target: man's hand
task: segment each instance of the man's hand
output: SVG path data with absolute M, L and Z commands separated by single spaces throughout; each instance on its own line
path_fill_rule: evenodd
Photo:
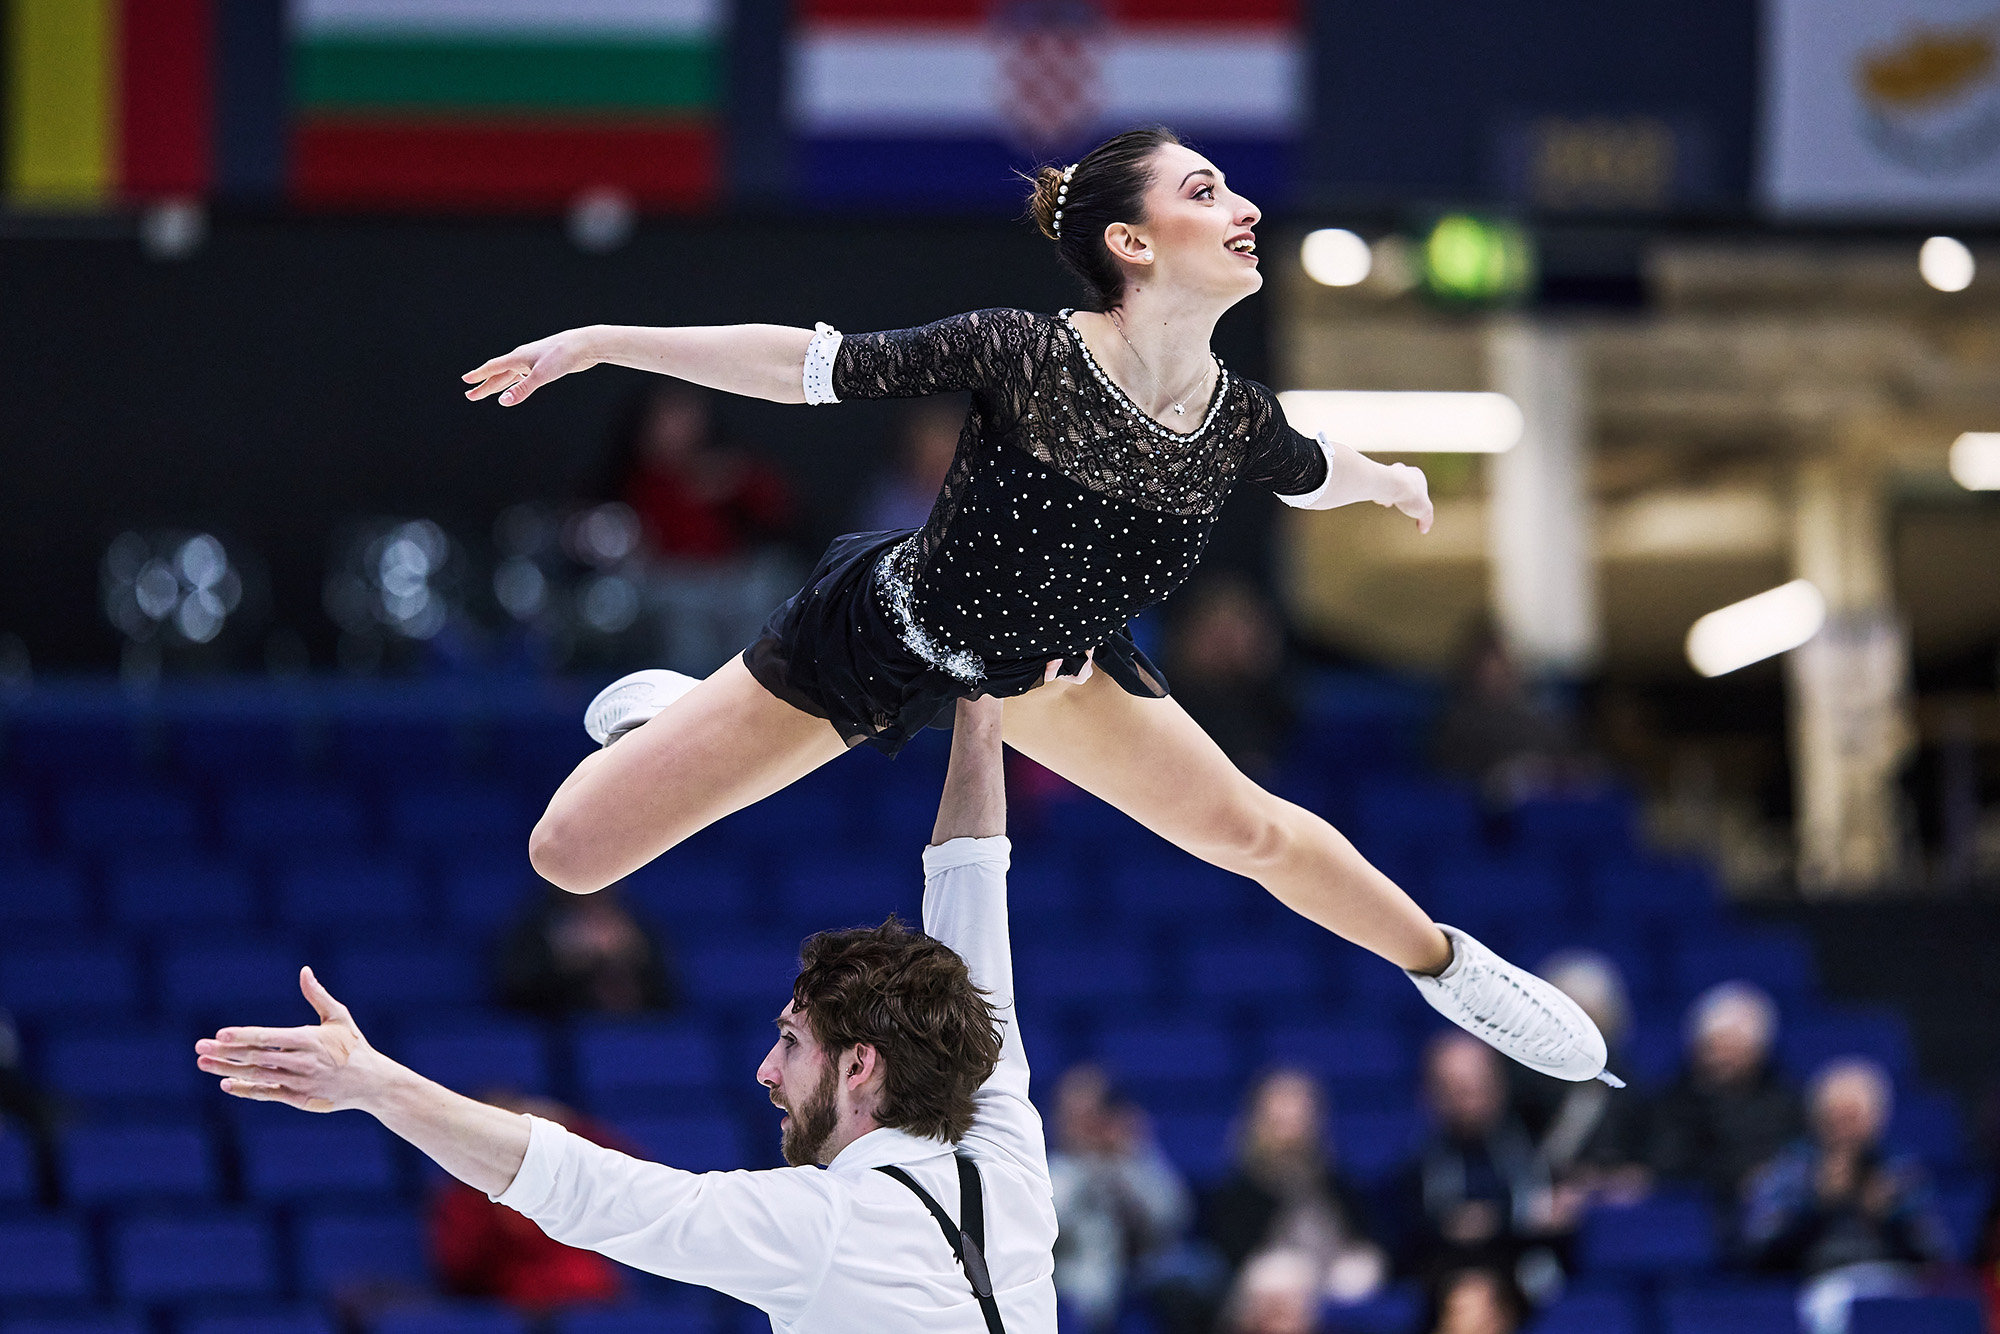
M 958 837 L 995 837 L 1006 833 L 1006 811 L 1002 733 L 1005 701 L 987 695 L 957 701 L 948 771 L 931 842 L 937 847 Z
M 221 1089 L 230 1095 L 254 1100 L 277 1101 L 315 1113 L 361 1107 L 392 1065 L 369 1045 L 346 1008 L 321 985 L 309 967 L 301 969 L 300 990 L 322 1019 L 318 1026 L 290 1028 L 233 1027 L 219 1030 L 214 1038 L 197 1041 L 198 1067 L 207 1074 L 222 1076 Z

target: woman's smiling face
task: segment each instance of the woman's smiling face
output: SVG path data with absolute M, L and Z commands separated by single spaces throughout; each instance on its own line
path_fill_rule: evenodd
M 1229 189 L 1223 173 L 1205 157 L 1179 144 L 1160 147 L 1152 156 L 1152 180 L 1145 194 L 1146 220 L 1133 229 L 1154 253 L 1151 265 L 1139 264 L 1138 281 L 1185 287 L 1232 303 L 1262 287 L 1252 230 L 1262 215 L 1253 203 Z

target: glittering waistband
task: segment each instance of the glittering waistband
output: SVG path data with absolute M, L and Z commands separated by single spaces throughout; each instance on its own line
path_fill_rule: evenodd
M 917 571 L 919 535 L 915 534 L 882 553 L 874 573 L 876 586 L 903 645 L 919 659 L 969 685 L 976 685 L 985 679 L 986 673 L 982 659 L 969 651 L 947 649 L 917 620 L 914 609 L 914 583 Z

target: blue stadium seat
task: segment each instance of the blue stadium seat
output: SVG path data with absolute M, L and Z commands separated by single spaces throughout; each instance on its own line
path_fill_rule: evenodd
M 1093 886 L 1088 886 L 1067 866 L 1044 861 L 1024 865 L 1018 850 L 1008 876 L 1008 903 L 1013 932 L 1016 936 L 1042 932 L 1094 914 Z
M 495 1019 L 452 1026 L 425 1027 L 404 1033 L 401 1045 L 401 1059 L 414 1070 L 453 1089 L 475 1097 L 494 1091 L 541 1094 L 549 1091 L 550 1081 L 548 1043 L 543 1029 L 526 1022 Z
M 1154 969 L 1146 954 L 1133 945 L 1113 941 L 1095 945 L 1039 943 L 1015 950 L 1015 982 L 1017 995 L 1027 1002 L 1046 1004 L 1082 1001 L 1109 1003 L 1128 1001 L 1148 995 L 1154 990 Z
M 1107 879 L 1114 914 L 1127 923 L 1195 927 L 1206 933 L 1217 921 L 1239 923 L 1264 917 L 1270 897 L 1253 881 L 1222 870 L 1185 854 L 1175 853 L 1169 856 L 1140 858 L 1119 866 Z
M 446 925 L 455 934 L 490 935 L 518 917 L 550 887 L 536 876 L 523 855 L 496 858 L 486 857 L 450 863 L 443 872 L 443 901 Z
M 690 952 L 684 961 L 694 1004 L 701 1006 L 723 1005 L 747 1007 L 761 1018 L 775 1016 L 789 1000 L 798 969 L 798 942 L 783 943 L 739 943 L 717 944 Z
M 1886 1140 L 1892 1149 L 1916 1154 L 1934 1171 L 1947 1171 L 1964 1162 L 1965 1139 L 1958 1101 L 1951 1095 L 1934 1089 L 1903 1086 L 1897 1092 Z
M 185 794 L 142 787 L 89 787 L 74 788 L 60 797 L 58 804 L 58 827 L 64 848 L 92 852 L 129 852 L 139 848 L 183 852 L 194 849 L 199 837 L 199 820 L 194 802 Z
M 1336 1109 L 1334 1139 L 1337 1160 L 1354 1179 L 1363 1183 L 1379 1182 L 1408 1160 L 1420 1143 L 1423 1127 L 1422 1119 L 1413 1111 L 1364 1111 L 1342 1112 Z
M 1154 1081 L 1219 1081 L 1235 1076 L 1239 1062 L 1235 1044 L 1221 1027 L 1201 1021 L 1175 1022 L 1122 1021 L 1104 1025 L 1097 1038 L 1099 1058 L 1116 1079 Z
M 93 1292 L 89 1241 L 83 1224 L 77 1219 L 44 1216 L 0 1218 L 0 1305 L 29 1301 L 86 1300 Z
M 0 862 L 0 929 L 11 930 L 26 927 L 78 928 L 85 922 L 86 910 L 82 878 L 75 867 L 55 862 L 6 862 Z
M 1324 991 L 1322 972 L 1309 950 L 1293 945 L 1266 943 L 1209 942 L 1190 945 L 1187 956 L 1188 993 L 1203 1002 L 1222 1002 L 1251 999 L 1307 998 Z
M 1674 923 L 1710 920 L 1717 915 L 1721 903 L 1711 870 L 1694 862 L 1652 861 L 1615 857 L 1594 862 L 1586 871 L 1586 897 L 1599 920 Z
M 1213 1182 L 1226 1175 L 1231 1162 L 1229 1135 L 1236 1114 L 1225 1112 L 1162 1112 L 1152 1118 L 1157 1142 L 1169 1159 L 1187 1178 L 1198 1185 Z
M 0 790 L 0 853 L 10 857 L 22 857 L 31 853 L 39 841 L 34 808 L 24 793 Z
M 307 860 L 287 868 L 278 878 L 278 917 L 284 924 L 306 928 L 329 928 L 344 932 L 376 934 L 384 928 L 415 929 L 428 921 L 429 907 L 420 878 L 413 867 L 403 860 L 348 858 Z
M 5 1122 L 0 1122 L 0 1206 L 32 1202 L 38 1193 L 37 1169 L 34 1150 L 31 1144 Z
M 1851 1309 L 1849 1334 L 1983 1334 L 1987 1327 L 1980 1304 L 1975 1298 L 1961 1296 L 1938 1296 L 1934 1297 L 1858 1300 Z
M 364 1212 L 316 1212 L 300 1219 L 294 1229 L 296 1271 L 301 1289 L 309 1295 L 330 1296 L 387 1285 L 428 1286 L 427 1249 L 421 1220 L 412 1212 L 400 1210 Z
M 45 1069 L 51 1086 L 69 1100 L 101 1108 L 189 1104 L 203 1090 L 207 1078 L 195 1068 L 192 1042 L 187 1034 L 139 1031 L 60 1033 L 47 1042 Z
M 139 1199 L 211 1199 L 218 1191 L 218 1177 L 208 1136 L 195 1125 L 128 1125 L 77 1126 L 63 1138 L 58 1155 L 66 1200 L 87 1205 Z
M 634 910 L 676 932 L 737 923 L 752 915 L 753 897 L 744 866 L 733 859 L 721 861 L 684 856 L 678 848 L 630 874 L 618 886 Z
M 301 723 L 294 711 L 261 712 L 240 708 L 191 711 L 171 720 L 166 748 L 175 768 L 182 772 L 236 782 L 281 780 L 302 768 L 305 759 Z
M 1340 1305 L 1329 1305 L 1323 1309 L 1329 1326 L 1339 1334 L 1412 1334 L 1416 1329 L 1425 1303 L 1414 1283 L 1398 1283 L 1382 1290 L 1363 1302 Z
M 706 1091 L 721 1083 L 721 1054 L 711 1032 L 691 1022 L 595 1021 L 579 1026 L 573 1048 L 577 1086 L 593 1106 L 602 1096 L 635 1090 Z
M 437 1303 L 393 1308 L 380 1316 L 374 1324 L 374 1334 L 529 1334 L 529 1319 L 522 1313 L 495 1305 L 467 1303 Z
M 459 718 L 444 716 L 414 700 L 389 708 L 352 708 L 333 722 L 329 730 L 328 759 L 335 772 L 366 780 L 390 779 L 404 783 L 423 778 L 447 778 L 460 767 L 467 733 Z
M 579 722 L 584 704 L 580 699 L 575 709 L 542 716 L 513 716 L 501 718 L 494 729 L 492 771 L 529 791 L 552 792 L 580 761 L 597 749 Z
M 0 1334 L 150 1334 L 151 1326 L 141 1313 L 127 1311 L 96 1314 L 61 1316 L 26 1316 L 10 1320 L 0 1320 Z
M 1937 1207 L 1953 1240 L 1954 1255 L 1964 1261 L 1978 1254 L 1980 1235 L 1993 1192 L 1988 1181 L 1979 1176 L 1961 1177 L 1941 1183 L 1937 1189 Z
M 1535 798 L 1520 802 L 1511 813 L 1514 838 L 1522 848 L 1543 850 L 1560 855 L 1627 855 L 1637 845 L 1638 809 L 1633 797 L 1623 792 L 1607 792 L 1593 797 Z
M 1579 1251 L 1587 1271 L 1635 1274 L 1670 1274 L 1697 1271 L 1712 1266 L 1717 1250 L 1707 1203 L 1692 1198 L 1662 1195 L 1627 1207 L 1596 1207 L 1587 1218 L 1582 1231 Z
M 1497 862 L 1480 859 L 1439 866 L 1433 873 L 1426 903 L 1434 917 L 1475 933 L 1491 932 L 1495 923 L 1515 924 L 1524 920 L 1561 921 L 1571 917 L 1571 894 L 1566 880 L 1555 868 L 1530 861 Z
M 330 1313 L 316 1308 L 300 1307 L 270 1307 L 243 1311 L 188 1315 L 176 1323 L 177 1334 L 338 1334 L 339 1327 Z
M 249 851 L 273 851 L 281 853 L 326 849 L 354 850 L 366 840 L 367 827 L 361 804 L 345 791 L 280 786 L 243 789 L 233 792 L 223 805 L 222 820 L 225 840 L 233 848 Z
M 1461 786 L 1434 780 L 1393 779 L 1366 786 L 1357 795 L 1352 829 L 1348 831 L 1364 853 L 1372 858 L 1392 852 L 1474 850 L 1481 842 L 1479 809 L 1471 792 Z
M 462 1008 L 476 1005 L 486 996 L 488 987 L 482 960 L 463 943 L 448 941 L 430 944 L 406 942 L 352 945 L 333 954 L 324 975 L 332 991 L 360 1017 L 416 1008 Z
M 1568 1294 L 1534 1317 L 1524 1328 L 1524 1334 L 1644 1334 L 1644 1326 L 1633 1299 L 1624 1293 L 1597 1292 Z
M 820 857 L 793 865 L 779 882 L 778 901 L 785 920 L 801 932 L 880 923 L 893 910 L 908 924 L 921 921 L 922 873 L 913 851 L 908 857 L 840 858 Z
M 170 1303 L 209 1298 L 260 1298 L 272 1296 L 278 1285 L 276 1256 L 271 1228 L 263 1217 L 251 1213 L 197 1217 L 130 1218 L 114 1229 L 110 1251 L 114 1289 L 126 1299 L 146 1303 Z
M 498 846 L 517 846 L 525 856 L 527 837 L 540 811 L 539 803 L 531 807 L 516 790 L 482 786 L 442 785 L 406 788 L 395 793 L 387 804 L 387 821 L 390 840 L 403 847 L 438 849 L 468 848 L 478 850 Z
M 257 905 L 249 876 L 232 864 L 191 861 L 136 862 L 111 877 L 110 904 L 113 920 L 122 925 L 143 927 L 226 924 L 237 931 L 255 920 Z
M 286 1026 L 307 1021 L 311 1014 L 300 992 L 299 971 L 308 956 L 294 943 L 259 942 L 234 938 L 226 945 L 186 945 L 164 949 L 158 960 L 160 1006 L 167 1014 L 212 1020 L 214 1024 L 260 1024 Z
M 1727 1283 L 1711 1287 L 1687 1287 L 1665 1292 L 1659 1302 L 1661 1334 L 1799 1334 L 1796 1297 L 1789 1286 Z
M 1900 1015 L 1885 1009 L 1848 1009 L 1840 1012 L 1788 1017 L 1778 1033 L 1778 1058 L 1800 1079 L 1808 1078 L 1827 1061 L 1848 1056 L 1863 1056 L 1879 1063 L 1899 1082 L 1909 1076 L 1914 1062 L 1907 1028 Z
M 130 948 L 105 941 L 101 943 L 65 943 L 0 951 L 0 1003 L 22 1017 L 49 1017 L 103 1013 L 128 1017 L 139 1005 L 139 974 Z
M 619 1121 L 616 1128 L 631 1143 L 638 1156 L 688 1171 L 726 1171 L 755 1166 L 749 1159 L 740 1125 L 732 1118 L 719 1115 L 636 1117 Z
M 140 737 L 131 713 L 122 706 L 103 708 L 65 703 L 43 709 L 14 708 L 7 719 L 6 756 L 9 768 L 18 772 L 65 776 L 87 776 L 98 781 L 136 776 L 142 765 Z
M 1417 1051 L 1399 1029 L 1389 1024 L 1324 1024 L 1277 1027 L 1266 1034 L 1262 1058 L 1269 1064 L 1300 1066 L 1329 1083 L 1354 1080 L 1413 1085 Z
M 640 1304 L 608 1308 L 590 1308 L 555 1313 L 549 1326 L 550 1334 L 720 1334 L 722 1327 L 715 1319 L 712 1299 L 699 1302 L 670 1305 Z
M 1799 931 L 1782 927 L 1739 928 L 1723 934 L 1704 927 L 1681 945 L 1674 970 L 1674 983 L 1682 997 L 1690 997 L 1713 984 L 1736 979 L 1748 980 L 1768 990 L 1781 1001 L 1796 1001 L 1808 995 L 1814 987 L 1814 968 L 1809 947 Z
M 240 1121 L 238 1139 L 243 1188 L 249 1198 L 262 1201 L 323 1200 L 337 1196 L 394 1195 L 398 1182 L 391 1137 L 374 1120 L 357 1116 L 301 1117 L 291 1113 L 282 1119 L 248 1115 Z

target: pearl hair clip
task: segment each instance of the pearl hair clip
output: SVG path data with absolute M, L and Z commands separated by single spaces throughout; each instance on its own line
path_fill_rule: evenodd
M 1052 229 L 1058 238 L 1061 234 L 1061 223 L 1070 182 L 1079 164 L 1072 163 L 1062 171 L 1056 201 L 1056 208 L 1053 215 Z

